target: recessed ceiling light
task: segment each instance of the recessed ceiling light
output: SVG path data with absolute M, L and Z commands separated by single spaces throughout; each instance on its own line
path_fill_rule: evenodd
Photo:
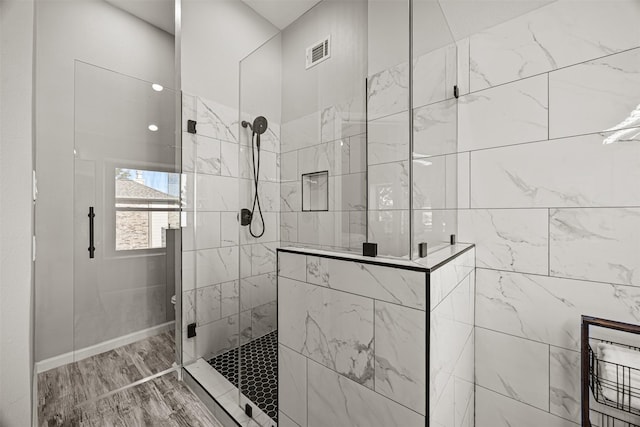
M 152 89 L 158 92 L 159 92 L 163 90 L 163 86 L 159 84 L 155 83 L 153 84 L 152 85 Z
M 159 130 L 158 126 L 154 124 L 150 124 L 148 127 L 149 130 L 153 132 L 155 132 Z

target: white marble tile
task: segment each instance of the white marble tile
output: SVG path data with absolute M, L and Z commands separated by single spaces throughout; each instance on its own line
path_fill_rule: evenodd
M 239 112 L 232 108 L 197 96 L 196 105 L 197 103 L 197 134 L 225 141 L 238 143 Z
M 262 217 L 264 221 L 264 232 L 261 237 L 256 238 L 251 235 L 248 226 L 240 226 L 240 242 L 242 245 L 247 244 L 260 243 L 273 242 L 278 240 L 278 218 L 279 214 L 276 212 L 263 212 Z M 255 235 L 259 235 L 263 230 L 262 222 L 257 208 L 256 208 L 251 226 L 251 229 Z
M 443 48 L 446 50 L 445 59 L 445 99 L 451 99 L 455 97 L 454 90 L 454 85 L 457 85 L 458 76 L 457 51 L 458 48 L 456 43 L 453 41 Z
M 196 251 L 182 251 L 182 289 L 183 291 L 195 289 L 196 287 Z
M 221 222 L 220 231 L 221 246 L 231 246 L 239 244 L 239 231 L 238 212 L 221 212 L 220 215 Z
M 259 182 L 258 191 L 263 212 L 280 212 L 280 183 L 276 182 L 266 182 L 263 181 Z M 242 207 L 250 208 L 253 204 L 253 198 L 255 193 L 254 188 L 254 184 L 252 179 L 239 179 L 237 184 L 239 187 L 239 197 Z
M 458 240 L 462 242 L 468 242 L 476 244 L 477 262 L 478 267 L 538 274 L 548 275 L 548 209 L 472 209 L 458 211 Z
M 195 153 L 196 167 L 195 171 L 199 174 L 220 175 L 221 171 L 221 159 L 220 142 L 219 140 L 198 135 L 196 141 Z
M 368 124 L 368 132 L 366 137 L 367 151 L 367 159 L 368 165 L 373 165 L 390 162 L 408 160 L 410 156 L 409 149 L 409 111 L 404 111 L 399 113 L 383 117 L 376 120 L 370 120 Z
M 349 138 L 350 156 L 350 160 L 349 169 L 350 173 L 356 173 L 365 172 L 367 167 L 367 149 L 370 148 L 371 141 L 367 142 L 367 136 L 361 134 Z
M 550 137 L 555 138 L 611 130 L 616 130 L 640 126 L 640 48 L 552 72 L 549 77 L 550 115 Z
M 442 427 L 453 426 L 455 422 L 455 377 L 448 377 L 448 380 L 442 391 L 439 395 L 437 400 L 435 399 L 430 400 L 429 422 L 429 426 L 438 427 Z
M 454 426 L 461 427 L 474 427 L 475 410 L 474 406 L 475 394 L 475 386 L 473 382 L 469 382 L 455 378 L 454 381 L 454 390 L 455 394 L 454 399 Z
M 237 278 L 238 270 L 238 247 L 227 247 L 223 248 L 201 250 L 197 251 L 196 268 L 196 281 L 197 287 L 201 287 L 219 283 L 231 281 Z
M 312 256 L 306 256 L 306 275 L 305 279 L 297 279 L 313 284 L 324 286 L 329 286 L 329 260 L 328 258 Z
M 373 358 L 373 300 L 319 286 L 315 286 L 281 277 L 279 281 L 279 316 L 278 320 L 279 342 L 298 352 L 367 387 L 373 388 L 374 375 Z
M 548 139 L 548 88 L 547 75 L 540 75 L 505 85 L 461 96 L 458 103 L 458 137 L 459 151 L 474 150 Z
M 476 381 L 478 385 L 514 399 L 546 411 L 549 411 L 549 346 L 544 344 L 484 329 L 479 327 L 475 332 L 476 346 Z
M 278 386 L 279 410 L 287 414 L 287 416 L 299 426 L 302 427 L 307 425 L 307 358 L 283 345 L 278 345 Z
M 311 403 L 308 409 L 308 427 L 343 426 L 392 427 L 411 426 L 420 426 L 425 424 L 424 417 L 378 394 L 373 391 L 335 373 L 319 364 L 309 361 L 308 374 L 309 401 Z M 349 405 L 344 404 L 349 401 Z
M 198 288 L 195 292 L 196 314 L 197 323 L 199 326 L 212 322 L 221 318 L 221 293 L 219 284 L 202 288 Z
M 261 149 L 267 151 L 277 153 L 280 151 L 281 128 L 280 124 L 276 123 L 272 121 L 268 121 L 268 130 L 261 136 Z M 249 142 L 248 138 L 246 142 Z
M 478 269 L 477 275 L 476 322 L 477 326 L 569 349 L 578 350 L 580 341 L 580 316 L 586 313 L 596 317 L 609 318 L 630 323 L 640 323 L 640 314 L 636 309 L 640 301 L 640 289 L 635 287 L 525 274 Z M 540 315 L 540 307 L 544 307 L 544 316 Z
M 444 209 L 446 206 L 446 191 L 450 183 L 447 182 L 446 156 L 437 156 L 433 157 L 413 158 L 413 209 Z
M 437 102 L 446 99 L 446 61 L 447 47 L 443 47 L 419 56 L 414 61 L 413 80 L 413 104 L 414 108 Z
M 367 114 L 368 120 L 372 120 L 404 111 L 409 110 L 409 67 L 407 63 L 402 63 L 373 75 L 368 77 L 368 105 Z
M 197 183 L 196 192 L 196 206 L 198 210 L 211 211 L 238 211 L 239 207 L 238 189 L 239 183 L 237 179 L 229 177 L 216 176 L 210 175 L 198 174 L 196 178 Z
M 297 212 L 301 211 L 301 185 L 300 181 L 295 181 L 293 182 L 284 182 L 280 184 L 281 192 L 280 190 L 281 212 Z
M 409 246 L 409 210 L 400 210 L 370 210 L 368 213 L 368 242 L 378 243 L 378 255 L 384 255 L 402 257 L 408 257 L 410 249 Z M 372 207 L 370 199 L 370 207 Z
M 329 171 L 329 175 L 334 175 L 335 149 L 335 143 L 323 143 L 299 150 L 298 153 L 298 174 L 304 174 L 322 171 Z
M 470 208 L 470 152 L 457 154 L 457 208 L 461 209 Z
M 235 385 L 230 382 L 203 359 L 200 358 L 195 361 L 196 362 L 184 367 L 188 372 L 197 379 L 200 384 L 206 389 L 208 393 L 215 397 L 221 396 L 234 389 L 238 390 Z
M 421 414 L 426 415 L 426 386 L 425 334 L 421 331 L 426 331 L 426 312 L 379 301 L 375 301 L 375 391 Z
M 445 191 L 445 208 L 450 209 L 457 209 L 458 207 L 457 203 L 458 199 L 458 173 L 457 169 L 458 165 L 458 157 L 455 153 L 451 154 L 445 155 L 445 177 L 444 182 L 439 185 L 444 185 Z
M 464 354 L 473 333 L 473 325 L 455 320 L 455 313 L 457 309 L 452 298 L 448 298 L 430 313 L 429 384 L 429 412 L 436 419 L 442 419 L 441 415 L 447 414 L 449 422 L 440 424 L 451 425 L 455 416 L 454 411 L 454 394 L 452 389 L 455 381 L 455 375 L 458 362 Z M 448 400 L 451 403 L 442 403 Z
M 320 142 L 320 124 L 321 120 L 319 111 L 310 114 L 282 124 L 281 151 L 283 153 L 317 144 Z
M 414 118 L 413 128 L 414 136 L 414 157 L 425 157 L 457 152 L 458 138 L 458 102 L 455 98 L 417 108 L 413 110 Z
M 329 287 L 379 300 L 424 310 L 426 302 L 426 275 L 422 272 L 407 270 L 340 260 L 328 259 Z
M 556 276 L 640 286 L 640 219 L 640 209 L 608 208 L 598 208 L 594 209 L 554 209 L 550 211 L 550 274 Z
M 332 143 L 334 147 L 333 150 L 333 155 L 334 157 L 332 162 L 333 166 L 333 170 L 330 172 L 334 175 L 340 175 L 349 173 L 350 163 L 350 149 L 349 138 L 346 138 L 337 140 Z
M 580 376 L 581 368 L 580 353 L 575 351 L 567 350 L 551 346 L 550 351 L 550 412 L 554 414 L 573 421 L 579 424 L 581 420 L 581 381 Z
M 239 283 L 238 279 L 233 281 L 220 284 L 221 298 L 221 317 L 227 317 L 239 313 Z
M 220 168 L 222 176 L 239 177 L 239 164 L 238 155 L 239 145 L 237 144 L 225 141 L 220 141 L 220 148 L 221 151 L 220 156 Z
M 629 184 L 640 181 L 640 132 L 636 131 L 627 142 L 606 143 L 613 134 L 583 136 L 475 152 L 471 153 L 471 206 L 480 208 L 614 206 L 638 206 L 640 202 L 640 186 Z
M 476 257 L 475 249 L 471 249 L 466 252 L 458 256 L 444 265 L 431 272 L 429 278 L 430 282 L 429 284 L 431 311 L 446 298 L 447 298 L 454 289 L 468 276 L 473 272 L 476 267 L 475 261 Z
M 281 174 L 280 176 L 281 182 L 296 181 L 300 179 L 298 172 L 298 156 L 297 151 L 290 151 L 292 152 L 283 153 L 281 156 Z
M 302 427 L 289 418 L 284 412 L 280 411 L 279 410 L 278 417 L 278 427 Z
M 470 89 L 470 39 L 469 37 L 456 41 L 457 47 L 457 67 L 458 71 L 457 76 L 457 83 L 459 90 L 459 94 L 462 95 L 469 93 Z
M 279 245 L 276 243 L 262 243 L 260 244 L 255 244 L 251 245 L 251 269 L 252 275 L 257 275 L 269 273 L 276 273 L 277 269 L 276 262 L 276 249 Z
M 274 300 L 266 304 L 253 308 L 251 312 L 251 319 L 252 339 L 258 338 L 274 331 L 277 329 L 277 302 L 274 298 Z
M 188 324 L 194 323 L 196 320 L 196 302 L 195 298 L 196 292 L 195 290 L 190 290 L 188 291 L 183 291 L 182 298 L 182 310 L 183 316 L 182 325 L 183 329 L 186 329 Z
M 284 277 L 300 281 L 307 281 L 307 260 L 305 255 L 283 252 L 278 252 L 278 275 Z
M 298 242 L 298 229 L 297 212 L 282 212 L 280 215 L 280 237 L 282 241 L 287 242 Z
M 280 180 L 277 171 L 277 158 L 276 153 L 262 150 L 260 152 L 260 172 L 259 177 L 261 182 L 269 181 L 270 182 L 276 182 Z M 240 146 L 240 152 L 239 173 L 242 178 L 253 180 L 254 163 L 252 162 L 255 160 L 257 168 L 258 155 L 256 149 L 252 150 L 254 158 L 252 158 L 252 151 L 251 147 Z
M 220 226 L 220 212 L 187 212 L 187 226 L 183 228 L 183 250 L 207 249 L 221 247 Z M 193 241 L 195 235 L 195 242 Z
M 577 424 L 551 414 L 550 413 L 525 404 L 493 392 L 482 387 L 476 387 L 476 416 L 475 427 L 511 427 L 515 426 L 522 427 L 576 427 Z
M 368 201 L 370 209 L 375 210 L 394 210 L 409 209 L 409 166 L 407 161 L 370 166 L 368 174 L 369 197 Z
M 202 357 L 207 358 L 231 349 L 237 347 L 238 343 L 238 316 L 234 315 L 198 327 L 196 331 L 197 333 L 196 337 L 185 342 L 185 351 L 198 357 Z M 186 337 L 186 328 L 183 332 Z
M 471 90 L 473 91 L 515 80 L 611 54 L 619 51 L 637 47 L 640 39 L 640 30 L 637 25 L 640 14 L 640 6 L 635 0 L 624 0 L 612 2 L 602 2 L 596 1 L 580 3 L 579 8 L 575 2 L 562 0 L 471 36 L 470 48 L 471 66 Z

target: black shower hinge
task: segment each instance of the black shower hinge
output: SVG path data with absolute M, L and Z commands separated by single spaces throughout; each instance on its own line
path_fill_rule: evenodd
M 453 90 L 454 96 L 455 98 L 459 98 L 459 89 L 457 85 L 454 85 Z
M 196 336 L 196 323 L 192 323 L 187 325 L 187 338 L 192 338 Z
M 249 417 L 251 418 L 252 416 L 252 408 L 248 403 L 246 404 L 245 405 L 245 414 Z
M 196 128 L 197 122 L 194 120 L 188 120 L 187 123 L 187 132 L 192 134 L 196 134 Z

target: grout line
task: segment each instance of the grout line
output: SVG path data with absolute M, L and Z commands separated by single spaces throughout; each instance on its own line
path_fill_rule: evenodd
M 547 230 L 548 231 L 547 236 L 548 240 L 547 241 L 548 266 L 548 273 L 547 275 L 551 277 L 551 271 L 550 266 L 551 268 L 550 258 L 551 244 L 550 233 L 551 217 L 550 210 L 551 210 L 549 207 L 548 211 Z
M 584 282 L 602 285 L 612 286 L 618 286 L 631 287 L 637 290 L 638 286 L 637 285 L 616 283 L 608 282 L 596 281 L 587 279 L 575 278 L 563 276 L 549 276 L 544 274 L 536 273 L 522 272 L 510 270 L 503 270 L 495 268 L 485 267 L 478 267 L 478 269 L 499 272 L 503 273 L 525 275 L 541 277 L 546 278 L 566 280 L 570 280 L 580 282 Z
M 636 46 L 628 49 L 624 49 L 616 52 L 601 56 L 593 58 L 561 67 L 556 68 L 535 74 L 522 78 L 517 79 L 494 85 L 474 91 L 470 90 L 469 94 L 473 94 L 485 91 L 494 88 L 499 87 L 518 82 L 535 77 L 538 77 L 545 74 L 550 74 L 557 71 L 589 63 L 606 58 L 621 54 L 630 52 L 636 50 L 640 51 L 640 47 Z

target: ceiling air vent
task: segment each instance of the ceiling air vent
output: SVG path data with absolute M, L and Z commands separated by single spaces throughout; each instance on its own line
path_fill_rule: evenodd
M 306 70 L 324 61 L 330 57 L 330 36 L 328 36 L 323 39 L 315 43 L 306 49 Z

